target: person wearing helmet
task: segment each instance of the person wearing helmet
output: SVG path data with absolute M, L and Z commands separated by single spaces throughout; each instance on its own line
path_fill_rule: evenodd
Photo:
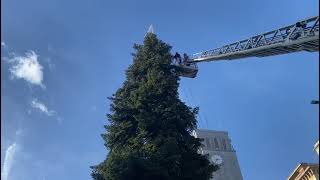
M 306 28 L 306 23 L 302 22 L 297 22 L 295 26 L 296 26 L 296 31 L 291 38 L 291 39 L 295 39 L 299 38 L 302 34 L 304 30 L 305 26 Z
M 185 52 L 183 55 L 183 63 L 188 66 L 190 65 L 188 62 L 189 58 L 187 54 Z

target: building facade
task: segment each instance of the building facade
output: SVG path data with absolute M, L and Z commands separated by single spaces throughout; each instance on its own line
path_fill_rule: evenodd
M 319 164 L 309 163 L 300 163 L 291 174 L 288 178 L 288 180 L 319 180 Z M 318 142 L 314 145 L 314 149 L 319 156 L 319 141 L 316 141 Z
M 218 171 L 214 172 L 212 180 L 243 180 L 236 154 L 236 152 L 231 144 L 231 141 L 229 137 L 227 132 L 223 131 L 206 130 L 200 129 L 196 129 L 198 130 L 193 131 L 193 136 L 205 140 L 202 142 L 203 146 L 199 149 L 199 153 L 204 154 L 208 154 L 211 162 L 220 166 Z
M 319 164 L 304 163 L 300 163 L 295 169 L 291 175 L 289 176 L 288 180 L 319 180 Z

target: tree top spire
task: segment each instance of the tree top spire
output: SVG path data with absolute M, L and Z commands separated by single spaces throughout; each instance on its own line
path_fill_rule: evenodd
M 147 33 L 151 33 L 155 34 L 154 31 L 153 25 L 151 24 L 148 29 Z

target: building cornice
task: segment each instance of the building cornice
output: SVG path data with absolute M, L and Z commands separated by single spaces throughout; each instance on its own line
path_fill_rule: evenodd
M 315 174 L 314 173 L 317 168 L 319 168 L 319 164 L 309 163 L 300 163 L 291 174 L 288 178 L 288 180 L 302 179 L 302 178 L 306 177 L 310 177 Z
M 315 143 L 314 147 L 314 151 L 316 151 L 319 155 L 319 140 Z

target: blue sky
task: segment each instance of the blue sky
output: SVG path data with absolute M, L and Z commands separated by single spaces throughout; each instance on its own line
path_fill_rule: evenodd
M 102 161 L 107 153 L 100 135 L 104 130 L 103 125 L 107 123 L 105 116 L 109 109 L 109 102 L 107 98 L 119 88 L 124 80 L 124 71 L 132 62 L 133 43 L 141 43 L 149 25 L 152 23 L 159 38 L 172 45 L 174 51 L 193 53 L 213 48 L 288 24 L 293 23 L 298 20 L 317 15 L 319 2 L 312 0 L 272 0 L 266 1 L 246 0 L 240 1 L 236 0 L 214 1 L 204 0 L 164 1 L 128 1 L 123 0 L 115 1 L 90 0 L 84 1 L 44 0 L 1 0 L 1 175 L 8 180 L 49 180 L 90 179 L 90 166 Z M 318 82 L 319 68 L 318 53 L 301 52 L 292 54 L 262 58 L 250 58 L 237 61 L 225 61 L 199 64 L 199 71 L 197 79 L 181 79 L 180 97 L 191 106 L 200 106 L 199 128 L 228 131 L 236 151 L 244 179 L 255 180 L 285 179 L 299 162 L 316 162 L 318 158 L 313 151 L 313 145 L 318 140 L 319 126 L 318 106 L 309 104 L 311 100 L 318 99 L 319 86 Z

